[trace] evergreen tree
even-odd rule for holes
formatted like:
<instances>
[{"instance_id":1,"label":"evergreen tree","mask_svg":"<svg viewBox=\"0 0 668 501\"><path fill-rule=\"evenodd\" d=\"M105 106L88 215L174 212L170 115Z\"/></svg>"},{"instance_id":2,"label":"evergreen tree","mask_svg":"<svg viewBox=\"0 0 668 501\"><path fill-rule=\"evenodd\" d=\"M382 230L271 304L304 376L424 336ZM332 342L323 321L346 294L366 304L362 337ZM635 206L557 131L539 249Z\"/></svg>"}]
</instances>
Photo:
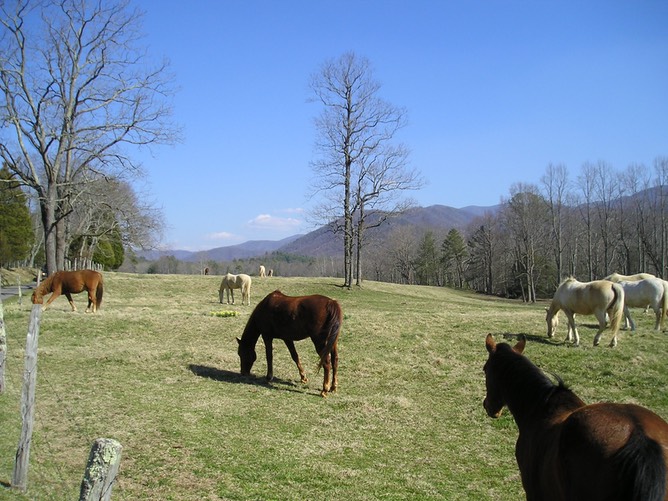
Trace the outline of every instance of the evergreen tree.
<instances>
[{"instance_id":1,"label":"evergreen tree","mask_svg":"<svg viewBox=\"0 0 668 501\"><path fill-rule=\"evenodd\" d=\"M3 167L0 171L0 266L15 261L22 260L27 258L34 240L31 219L26 196L20 188L17 182L13 181L11 174L7 168Z\"/></svg>"}]
</instances>

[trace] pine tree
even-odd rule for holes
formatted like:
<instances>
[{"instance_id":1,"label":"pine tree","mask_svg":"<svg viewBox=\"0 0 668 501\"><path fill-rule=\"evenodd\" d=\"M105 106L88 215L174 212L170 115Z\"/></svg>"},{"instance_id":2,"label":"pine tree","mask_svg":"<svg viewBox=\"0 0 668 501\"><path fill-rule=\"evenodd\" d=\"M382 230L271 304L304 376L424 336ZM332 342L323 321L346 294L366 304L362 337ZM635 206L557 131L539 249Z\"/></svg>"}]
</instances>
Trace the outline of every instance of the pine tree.
<instances>
[{"instance_id":1,"label":"pine tree","mask_svg":"<svg viewBox=\"0 0 668 501\"><path fill-rule=\"evenodd\" d=\"M3 167L0 171L0 265L4 266L9 263L27 258L34 240L34 235L27 201L27 197L12 178L11 174L7 168Z\"/></svg>"}]
</instances>

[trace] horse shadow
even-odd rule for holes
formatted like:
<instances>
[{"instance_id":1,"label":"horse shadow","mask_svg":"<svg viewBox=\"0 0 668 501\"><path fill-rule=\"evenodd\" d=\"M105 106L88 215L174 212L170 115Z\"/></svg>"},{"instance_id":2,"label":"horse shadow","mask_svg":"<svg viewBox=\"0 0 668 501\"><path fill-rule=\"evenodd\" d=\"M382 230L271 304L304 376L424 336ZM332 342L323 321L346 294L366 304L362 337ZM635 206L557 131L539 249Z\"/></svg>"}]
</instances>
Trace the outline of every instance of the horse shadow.
<instances>
[{"instance_id":1,"label":"horse shadow","mask_svg":"<svg viewBox=\"0 0 668 501\"><path fill-rule=\"evenodd\" d=\"M252 386L259 386L293 392L300 393L305 393L301 388L307 388L302 385L299 385L293 381L286 380L274 377L270 383L263 377L241 375L240 373L205 365L189 364L188 369L196 376L220 382L235 384L246 384Z\"/></svg>"},{"instance_id":2,"label":"horse shadow","mask_svg":"<svg viewBox=\"0 0 668 501\"><path fill-rule=\"evenodd\" d=\"M507 340L518 340L523 337L528 341L549 345L554 346L561 346L567 343L565 340L559 341L555 338L549 338L545 336L538 335L525 333L512 333L506 332L501 334L502 337Z\"/></svg>"}]
</instances>

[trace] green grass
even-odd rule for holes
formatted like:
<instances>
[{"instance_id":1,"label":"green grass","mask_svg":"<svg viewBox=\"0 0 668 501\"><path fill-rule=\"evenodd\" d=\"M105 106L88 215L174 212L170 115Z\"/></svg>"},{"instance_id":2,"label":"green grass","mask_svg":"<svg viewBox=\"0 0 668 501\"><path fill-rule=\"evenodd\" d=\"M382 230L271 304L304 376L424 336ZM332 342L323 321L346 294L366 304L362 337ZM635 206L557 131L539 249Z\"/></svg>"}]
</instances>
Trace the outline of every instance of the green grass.
<instances>
[{"instance_id":1,"label":"green grass","mask_svg":"<svg viewBox=\"0 0 668 501\"><path fill-rule=\"evenodd\" d=\"M24 346L31 305L8 301L4 306L8 345L5 393L0 397L0 500L76 500L91 444L98 437L115 438L124 446L114 500L308 500L325 499L370 500L440 499L515 500L524 498L513 453L518 431L509 413L494 421L483 411L485 336L490 331L500 340L524 332L530 339L525 352L536 364L561 376L585 401L607 400L640 403L668 417L668 393L665 389L666 334L653 332L653 316L634 311L639 330L633 334L622 332L616 349L607 348L606 333L599 348L592 347L595 319L581 317L581 348L573 348L545 339L544 304L529 305L445 289L367 282L362 289L344 290L336 279L253 278L251 305L276 288L290 295L321 293L339 299L345 315L340 342L339 392L325 399L319 397L323 373L315 374L318 359L309 340L296 343L310 381L304 386L283 343L274 342L274 383L264 385L265 353L260 345L253 378L240 378L235 338L240 336L253 306L218 304L219 277L106 274L103 307L97 315L84 314L85 295L74 296L80 312L72 313L64 297L57 299L41 318L36 419L26 494L9 489L21 425L19 413ZM234 316L211 315L222 309L238 313ZM560 342L565 336L564 320L557 334Z\"/></svg>"}]
</instances>

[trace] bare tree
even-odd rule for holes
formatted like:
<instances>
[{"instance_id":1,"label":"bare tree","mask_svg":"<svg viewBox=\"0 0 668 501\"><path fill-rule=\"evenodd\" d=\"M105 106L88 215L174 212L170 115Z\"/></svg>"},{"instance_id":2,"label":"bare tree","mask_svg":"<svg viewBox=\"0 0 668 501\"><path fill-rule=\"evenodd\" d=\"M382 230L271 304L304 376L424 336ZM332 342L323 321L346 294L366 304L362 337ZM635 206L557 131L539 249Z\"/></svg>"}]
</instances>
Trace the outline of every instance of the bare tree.
<instances>
[{"instance_id":1,"label":"bare tree","mask_svg":"<svg viewBox=\"0 0 668 501\"><path fill-rule=\"evenodd\" d=\"M548 205L539 193L538 188L533 185L517 183L511 187L511 199L505 204L503 212L506 225L513 239L516 256L517 277L525 300L529 302L535 302L537 298L536 291L536 286L541 270L538 262L544 248L542 244L548 227L547 220L547 211Z\"/></svg>"},{"instance_id":2,"label":"bare tree","mask_svg":"<svg viewBox=\"0 0 668 501\"><path fill-rule=\"evenodd\" d=\"M88 0L14 0L0 4L0 22L4 28L0 44L0 86L5 98L0 107L1 121L0 155L26 186L36 193L39 203L44 234L47 268L50 273L63 267L68 238L66 220L72 213L88 183L108 176L120 179L130 179L141 174L140 166L130 157L132 147L168 144L177 140L179 130L170 122L171 110L168 99L173 93L167 62L151 64L138 44L141 12L129 9L129 0L110 1Z\"/></svg>"},{"instance_id":3,"label":"bare tree","mask_svg":"<svg viewBox=\"0 0 668 501\"><path fill-rule=\"evenodd\" d=\"M317 218L327 220L335 230L343 232L344 248L344 286L350 287L352 283L353 256L355 232L354 221L356 187L352 184L360 177L354 173L372 164L370 159L374 154L379 156L405 122L405 111L386 102L377 96L381 85L374 79L370 64L367 59L348 52L337 59L327 61L317 73L313 75L310 84L315 100L324 107L315 122L318 135L316 148L321 156L311 164L318 180L313 185L313 193L323 193L326 199L314 213Z\"/></svg>"},{"instance_id":4,"label":"bare tree","mask_svg":"<svg viewBox=\"0 0 668 501\"><path fill-rule=\"evenodd\" d=\"M412 205L410 200L400 199L404 191L418 189L424 184L417 171L406 169L408 150L402 146L386 145L364 158L360 159L354 197L352 206L356 229L355 233L356 249L356 285L361 285L362 279L362 253L365 243L365 234L367 229L379 227L390 218L404 211Z\"/></svg>"},{"instance_id":5,"label":"bare tree","mask_svg":"<svg viewBox=\"0 0 668 501\"><path fill-rule=\"evenodd\" d=\"M563 258L565 245L564 238L564 228L566 213L566 199L568 188L568 172L566 166L562 164L554 165L550 163L541 179L546 200L548 204L551 224L551 230L553 245L554 258L556 267L556 276L555 285L559 283L563 277Z\"/></svg>"}]
</instances>

